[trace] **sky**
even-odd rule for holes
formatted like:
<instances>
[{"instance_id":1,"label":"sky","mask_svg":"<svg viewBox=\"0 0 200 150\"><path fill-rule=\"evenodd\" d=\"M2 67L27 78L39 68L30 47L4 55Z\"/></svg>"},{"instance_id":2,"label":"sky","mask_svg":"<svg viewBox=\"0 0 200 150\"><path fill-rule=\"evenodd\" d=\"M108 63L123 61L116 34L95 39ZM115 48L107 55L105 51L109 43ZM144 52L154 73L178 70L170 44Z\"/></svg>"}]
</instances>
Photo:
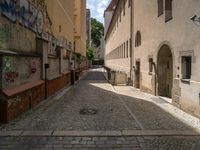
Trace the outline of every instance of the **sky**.
<instances>
[{"instance_id":1,"label":"sky","mask_svg":"<svg viewBox=\"0 0 200 150\"><path fill-rule=\"evenodd\" d=\"M107 7L110 1L111 0L87 0L87 8L90 9L91 13L91 17L95 18L99 21L103 23L104 22L104 18L103 17L104 11Z\"/></svg>"}]
</instances>

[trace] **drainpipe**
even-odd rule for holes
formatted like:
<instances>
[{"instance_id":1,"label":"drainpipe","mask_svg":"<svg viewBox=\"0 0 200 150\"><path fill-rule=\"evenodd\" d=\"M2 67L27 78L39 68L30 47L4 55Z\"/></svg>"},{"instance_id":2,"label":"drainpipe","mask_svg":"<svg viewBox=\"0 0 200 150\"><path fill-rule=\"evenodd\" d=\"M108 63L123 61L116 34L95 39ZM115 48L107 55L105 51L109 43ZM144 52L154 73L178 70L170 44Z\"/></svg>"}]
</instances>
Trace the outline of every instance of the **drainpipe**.
<instances>
[{"instance_id":1,"label":"drainpipe","mask_svg":"<svg viewBox=\"0 0 200 150\"><path fill-rule=\"evenodd\" d=\"M48 89L47 85L48 83L47 76L47 70L48 70L50 66L47 62L45 65L45 99L47 99L48 95L48 90L47 87Z\"/></svg>"},{"instance_id":2,"label":"drainpipe","mask_svg":"<svg viewBox=\"0 0 200 150\"><path fill-rule=\"evenodd\" d=\"M133 85L132 81L133 82L132 76L133 66L133 59L132 61L134 54L132 47L133 48L132 44L133 45L132 41L133 39L133 34L134 30L133 23L133 6L134 0L130 0L131 4L130 5L131 9L130 14L131 12L130 17L130 35L131 33L130 38L130 81L128 82L132 82L128 84Z\"/></svg>"},{"instance_id":3,"label":"drainpipe","mask_svg":"<svg viewBox=\"0 0 200 150\"><path fill-rule=\"evenodd\" d=\"M155 89L155 96L157 96L157 70L156 63L154 62L152 62L153 68L154 66L155 74L155 84L154 82L155 86L154 84L155 88L154 91Z\"/></svg>"}]
</instances>

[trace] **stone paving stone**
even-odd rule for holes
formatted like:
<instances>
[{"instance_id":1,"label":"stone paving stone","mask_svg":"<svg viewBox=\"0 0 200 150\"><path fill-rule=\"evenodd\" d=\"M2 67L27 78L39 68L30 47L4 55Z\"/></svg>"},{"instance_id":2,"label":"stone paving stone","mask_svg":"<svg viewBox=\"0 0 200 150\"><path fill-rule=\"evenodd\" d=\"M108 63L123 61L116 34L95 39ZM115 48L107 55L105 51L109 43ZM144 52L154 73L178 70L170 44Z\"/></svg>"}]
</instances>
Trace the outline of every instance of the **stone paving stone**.
<instances>
[{"instance_id":1,"label":"stone paving stone","mask_svg":"<svg viewBox=\"0 0 200 150\"><path fill-rule=\"evenodd\" d=\"M105 137L106 141L103 141L106 143L101 143L101 138L97 137L95 138L99 140L97 141L84 141L90 143L82 143L84 138L80 137L82 141L74 143L66 144L65 138L60 137L54 138L52 141L52 137L46 137L47 138L46 143L40 144L41 143L36 144L35 142L45 137L35 137L30 138L26 137L12 138L11 137L7 138L0 138L0 141L6 142L10 145L6 145L0 144L0 148L1 150L9 148L10 149L37 149L70 149L70 150L74 148L79 149L88 148L89 150L93 148L96 149L107 149L105 150L114 149L118 149L149 150L198 150L200 145L200 137L194 136L196 137L190 136L185 137L168 136L160 137L156 136L144 137L140 136L142 137L125 137L125 141L121 140L119 144L117 144L117 141L123 137Z\"/></svg>"}]
</instances>

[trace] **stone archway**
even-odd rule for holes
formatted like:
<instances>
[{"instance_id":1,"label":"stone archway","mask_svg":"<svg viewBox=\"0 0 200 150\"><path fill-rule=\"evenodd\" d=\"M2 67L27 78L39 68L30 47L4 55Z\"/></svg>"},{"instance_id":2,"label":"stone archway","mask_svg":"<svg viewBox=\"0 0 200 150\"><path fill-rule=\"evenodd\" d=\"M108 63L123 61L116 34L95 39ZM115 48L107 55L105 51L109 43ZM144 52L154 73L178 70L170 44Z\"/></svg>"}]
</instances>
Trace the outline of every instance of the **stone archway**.
<instances>
[{"instance_id":1,"label":"stone archway","mask_svg":"<svg viewBox=\"0 0 200 150\"><path fill-rule=\"evenodd\" d=\"M170 98L172 97L173 79L173 58L171 50L169 46L167 45L163 45L160 49L158 53L157 68L158 70L157 75L158 93L159 96L170 97Z\"/></svg>"}]
</instances>

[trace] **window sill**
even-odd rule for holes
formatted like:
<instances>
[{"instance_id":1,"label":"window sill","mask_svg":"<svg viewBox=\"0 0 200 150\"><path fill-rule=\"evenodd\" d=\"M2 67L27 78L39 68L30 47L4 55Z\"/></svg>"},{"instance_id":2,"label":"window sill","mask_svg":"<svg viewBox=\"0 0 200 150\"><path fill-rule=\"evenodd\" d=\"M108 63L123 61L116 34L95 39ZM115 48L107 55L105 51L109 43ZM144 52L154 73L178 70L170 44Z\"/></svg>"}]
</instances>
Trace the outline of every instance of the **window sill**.
<instances>
[{"instance_id":1,"label":"window sill","mask_svg":"<svg viewBox=\"0 0 200 150\"><path fill-rule=\"evenodd\" d=\"M147 74L152 75L153 75L153 72L150 72Z\"/></svg>"},{"instance_id":2,"label":"window sill","mask_svg":"<svg viewBox=\"0 0 200 150\"><path fill-rule=\"evenodd\" d=\"M165 23L166 23L172 20L173 18L172 16L171 18L165 19Z\"/></svg>"},{"instance_id":3,"label":"window sill","mask_svg":"<svg viewBox=\"0 0 200 150\"><path fill-rule=\"evenodd\" d=\"M181 79L181 82L185 84L190 84L190 79Z\"/></svg>"}]
</instances>

